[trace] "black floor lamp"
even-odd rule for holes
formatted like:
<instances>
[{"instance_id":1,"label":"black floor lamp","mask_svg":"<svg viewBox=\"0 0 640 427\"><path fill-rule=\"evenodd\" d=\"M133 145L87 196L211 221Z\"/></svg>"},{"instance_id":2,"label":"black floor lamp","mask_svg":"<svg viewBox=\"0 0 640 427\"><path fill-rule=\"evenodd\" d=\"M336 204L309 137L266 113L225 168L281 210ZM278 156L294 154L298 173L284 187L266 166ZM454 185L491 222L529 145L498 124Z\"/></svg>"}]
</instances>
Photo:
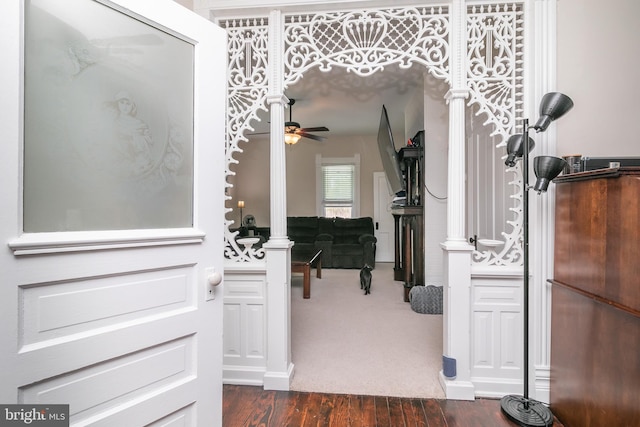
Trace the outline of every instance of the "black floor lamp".
<instances>
[{"instance_id":1,"label":"black floor lamp","mask_svg":"<svg viewBox=\"0 0 640 427\"><path fill-rule=\"evenodd\" d=\"M548 407L542 403L528 397L529 355L529 205L528 192L530 188L528 183L529 173L529 151L533 149L535 143L529 136L529 128L528 119L524 119L524 133L511 136L508 141L506 166L514 167L517 159L522 158L523 183L522 187L523 209L523 261L524 265L523 288L524 362L523 368L524 376L524 391L523 396L515 395L504 396L501 400L501 409L509 419L521 426L539 426L544 427L553 425L553 415ZM552 121L562 116L573 107L573 101L567 96L557 92L552 92L544 95L540 105L540 118L532 128L538 132L544 132ZM560 158L548 156L539 156L534 159L534 170L537 180L532 188L539 193L546 192L549 184L562 170L566 162Z\"/></svg>"}]
</instances>

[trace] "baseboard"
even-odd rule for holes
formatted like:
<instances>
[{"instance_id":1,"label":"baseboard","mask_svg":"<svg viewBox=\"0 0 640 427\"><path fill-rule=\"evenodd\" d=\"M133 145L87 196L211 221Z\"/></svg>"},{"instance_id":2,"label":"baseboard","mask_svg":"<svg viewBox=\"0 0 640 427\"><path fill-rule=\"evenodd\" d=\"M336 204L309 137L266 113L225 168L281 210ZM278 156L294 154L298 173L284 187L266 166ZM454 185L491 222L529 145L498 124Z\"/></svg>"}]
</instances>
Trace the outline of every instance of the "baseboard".
<instances>
[{"instance_id":1,"label":"baseboard","mask_svg":"<svg viewBox=\"0 0 640 427\"><path fill-rule=\"evenodd\" d=\"M476 397L491 398L500 398L506 395L512 394L521 395L523 394L523 384L522 380L504 379L481 377L473 377L472 381L475 387L475 391Z\"/></svg>"},{"instance_id":2,"label":"baseboard","mask_svg":"<svg viewBox=\"0 0 640 427\"><path fill-rule=\"evenodd\" d=\"M550 367L545 365L546 366L536 366L535 371L535 399L541 402L549 404L550 402Z\"/></svg>"},{"instance_id":3,"label":"baseboard","mask_svg":"<svg viewBox=\"0 0 640 427\"><path fill-rule=\"evenodd\" d=\"M459 381L450 379L444 376L442 370L439 373L439 381L445 393L446 399L455 400L475 400L475 387L473 383L469 381Z\"/></svg>"},{"instance_id":4,"label":"baseboard","mask_svg":"<svg viewBox=\"0 0 640 427\"><path fill-rule=\"evenodd\" d=\"M233 366L225 365L223 368L223 384L244 385L263 386L263 383L266 369L262 367Z\"/></svg>"},{"instance_id":5,"label":"baseboard","mask_svg":"<svg viewBox=\"0 0 640 427\"><path fill-rule=\"evenodd\" d=\"M266 372L263 377L263 385L265 390L269 390L290 391L290 385L293 374L294 365L291 363L288 368L286 372Z\"/></svg>"},{"instance_id":6,"label":"baseboard","mask_svg":"<svg viewBox=\"0 0 640 427\"><path fill-rule=\"evenodd\" d=\"M472 381L475 387L475 393L476 397L491 398L500 398L508 394L522 395L524 391L523 388L523 382L521 379L515 380L478 377L473 377ZM529 397L544 403L549 403L550 391L550 387L549 368L536 369L535 392Z\"/></svg>"}]
</instances>

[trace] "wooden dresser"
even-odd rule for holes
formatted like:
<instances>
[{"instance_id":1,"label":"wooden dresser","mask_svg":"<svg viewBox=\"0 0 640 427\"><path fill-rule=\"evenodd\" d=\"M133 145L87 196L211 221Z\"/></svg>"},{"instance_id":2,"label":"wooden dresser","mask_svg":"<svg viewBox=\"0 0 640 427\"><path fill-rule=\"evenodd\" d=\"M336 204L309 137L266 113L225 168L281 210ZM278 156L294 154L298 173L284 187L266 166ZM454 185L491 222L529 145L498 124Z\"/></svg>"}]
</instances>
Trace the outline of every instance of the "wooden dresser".
<instances>
[{"instance_id":1,"label":"wooden dresser","mask_svg":"<svg viewBox=\"0 0 640 427\"><path fill-rule=\"evenodd\" d=\"M556 179L556 209L555 260L552 293L551 364L550 405L555 416L567 427L604 426L640 426L640 168L613 168L562 176Z\"/></svg>"}]
</instances>

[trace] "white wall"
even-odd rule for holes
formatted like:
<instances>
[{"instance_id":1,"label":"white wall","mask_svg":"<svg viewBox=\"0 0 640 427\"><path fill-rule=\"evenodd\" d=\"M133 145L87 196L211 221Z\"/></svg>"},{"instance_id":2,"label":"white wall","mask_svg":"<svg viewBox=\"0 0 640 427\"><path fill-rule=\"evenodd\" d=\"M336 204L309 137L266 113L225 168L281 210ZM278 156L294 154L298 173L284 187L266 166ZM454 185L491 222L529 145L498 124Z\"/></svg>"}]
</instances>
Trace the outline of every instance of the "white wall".
<instances>
[{"instance_id":1,"label":"white wall","mask_svg":"<svg viewBox=\"0 0 640 427\"><path fill-rule=\"evenodd\" d=\"M446 241L447 233L447 201L442 199L447 197L448 149L448 120L449 114L448 106L443 99L449 87L442 82L425 77L424 99L425 143L425 209L425 283L430 284L442 285L443 277L444 255L440 244Z\"/></svg>"},{"instance_id":2,"label":"white wall","mask_svg":"<svg viewBox=\"0 0 640 427\"><path fill-rule=\"evenodd\" d=\"M635 128L640 120L640 80L637 75L640 64L640 26L637 21L640 16L640 1L634 0L558 0L557 90L567 94L573 99L575 106L567 115L557 122L558 155L580 154L590 156L640 156L640 138Z\"/></svg>"},{"instance_id":3,"label":"white wall","mask_svg":"<svg viewBox=\"0 0 640 427\"><path fill-rule=\"evenodd\" d=\"M241 142L239 145L243 152L234 155L240 164L231 165L230 169L238 175L228 177L228 182L234 186L228 190L232 200L226 202L228 207L235 210L226 216L235 221L231 228L238 227L240 214L237 205L237 200L243 200L245 204L243 215L252 214L255 218L257 227L270 227L270 197L269 174L270 168L269 135L252 137L251 142Z\"/></svg>"},{"instance_id":4,"label":"white wall","mask_svg":"<svg viewBox=\"0 0 640 427\"><path fill-rule=\"evenodd\" d=\"M403 146L408 139L413 137L418 131L425 129L425 120L424 111L425 105L423 94L423 88L421 84L420 90L415 90L404 111L405 127L405 132L406 140L394 140L397 147L401 142Z\"/></svg>"},{"instance_id":5,"label":"white wall","mask_svg":"<svg viewBox=\"0 0 640 427\"><path fill-rule=\"evenodd\" d=\"M353 157L355 153L360 153L360 216L373 216L373 172L383 171L375 137L363 137L359 136L345 137L331 136L329 131L326 142L318 142L304 138L294 146L285 147L287 170L287 216L316 216L316 186L315 155L319 154L325 157ZM252 137L251 141L240 145L244 152L235 156L241 163L232 167L238 174L229 180L234 186L230 191L233 197L232 204L241 199L245 201L244 215L253 214L259 227L269 226L270 217L269 206L269 141L267 136ZM229 218L237 220L240 214L234 206L228 205L235 208L236 212L231 213Z\"/></svg>"}]
</instances>

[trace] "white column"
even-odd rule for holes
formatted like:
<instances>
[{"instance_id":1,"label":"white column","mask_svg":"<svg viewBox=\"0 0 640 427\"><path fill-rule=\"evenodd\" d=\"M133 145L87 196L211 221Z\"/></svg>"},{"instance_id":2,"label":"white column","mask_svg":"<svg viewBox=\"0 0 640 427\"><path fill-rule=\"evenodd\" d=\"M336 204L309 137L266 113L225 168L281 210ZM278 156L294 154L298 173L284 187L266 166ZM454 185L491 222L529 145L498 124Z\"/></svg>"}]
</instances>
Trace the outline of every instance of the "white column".
<instances>
[{"instance_id":1,"label":"white column","mask_svg":"<svg viewBox=\"0 0 640 427\"><path fill-rule=\"evenodd\" d=\"M284 108L288 100L283 94L283 85L284 73L282 56L284 51L283 32L283 20L280 11L271 11L269 18L269 92L267 99L270 109L271 126L270 141L270 223L271 227L270 240L263 245L266 252L267 271L266 275L267 345L267 364L264 379L264 388L274 390L289 390L294 366L291 359L290 290L291 269L290 250L292 244L286 236L286 163L283 125L285 121Z\"/></svg>"},{"instance_id":2,"label":"white column","mask_svg":"<svg viewBox=\"0 0 640 427\"><path fill-rule=\"evenodd\" d=\"M466 205L465 201L466 193L466 166L465 155L466 151L465 132L465 100L470 92L467 87L466 70L466 8L464 0L453 0L451 11L451 32L450 43L451 57L450 61L451 77L451 87L446 96L449 107L449 135L448 174L447 235L446 246L464 248L470 246L467 240L465 232Z\"/></svg>"},{"instance_id":3,"label":"white column","mask_svg":"<svg viewBox=\"0 0 640 427\"><path fill-rule=\"evenodd\" d=\"M470 376L471 322L471 255L473 248L467 241L465 233L466 204L465 117L465 100L468 95L466 83L466 16L464 0L453 0L451 11L451 61L451 89L446 95L449 105L449 138L448 171L447 240L442 245L444 252L444 308L443 355L455 360L456 370L455 378L445 377L441 371L440 380L448 399L474 400L475 390Z\"/></svg>"},{"instance_id":4,"label":"white column","mask_svg":"<svg viewBox=\"0 0 640 427\"><path fill-rule=\"evenodd\" d=\"M469 90L452 88L446 95L449 106L449 135L448 168L447 240L447 246L465 247L466 248L471 246L468 241L465 233L466 229L466 162L465 119L465 101L468 95Z\"/></svg>"},{"instance_id":5,"label":"white column","mask_svg":"<svg viewBox=\"0 0 640 427\"><path fill-rule=\"evenodd\" d=\"M270 218L270 239L276 241L287 241L286 234L286 164L284 134L284 124L285 120L284 107L288 103L288 99L284 96L284 61L283 57L284 51L284 24L282 15L279 10L270 11L269 22L269 45L268 52L269 56L268 69L269 84L267 100L270 110L270 189L271 193Z\"/></svg>"},{"instance_id":6,"label":"white column","mask_svg":"<svg viewBox=\"0 0 640 427\"><path fill-rule=\"evenodd\" d=\"M554 236L555 228L554 214L555 210L555 187L552 183L546 193L539 195L531 194L530 201L530 232L532 268L532 279L530 283L530 361L534 368L529 371L529 383L534 385L529 391L531 398L548 403L550 399L550 378L551 288L547 280L553 277ZM528 9L528 14L533 16L533 27L534 59L526 62L534 64L532 81L527 84L533 88L533 95L528 103L531 107L531 120L537 120L538 103L545 93L556 90L556 20L557 0L536 0L533 9ZM556 155L556 127L553 123L546 131L535 135L536 145L533 155ZM561 93L563 88L557 88Z\"/></svg>"},{"instance_id":7,"label":"white column","mask_svg":"<svg viewBox=\"0 0 640 427\"><path fill-rule=\"evenodd\" d=\"M270 136L270 193L270 241L288 241L286 234L286 206L287 202L286 193L286 164L284 134L284 106L288 101L284 95L281 94L267 95L267 102L270 108L270 119L271 123Z\"/></svg>"}]
</instances>

